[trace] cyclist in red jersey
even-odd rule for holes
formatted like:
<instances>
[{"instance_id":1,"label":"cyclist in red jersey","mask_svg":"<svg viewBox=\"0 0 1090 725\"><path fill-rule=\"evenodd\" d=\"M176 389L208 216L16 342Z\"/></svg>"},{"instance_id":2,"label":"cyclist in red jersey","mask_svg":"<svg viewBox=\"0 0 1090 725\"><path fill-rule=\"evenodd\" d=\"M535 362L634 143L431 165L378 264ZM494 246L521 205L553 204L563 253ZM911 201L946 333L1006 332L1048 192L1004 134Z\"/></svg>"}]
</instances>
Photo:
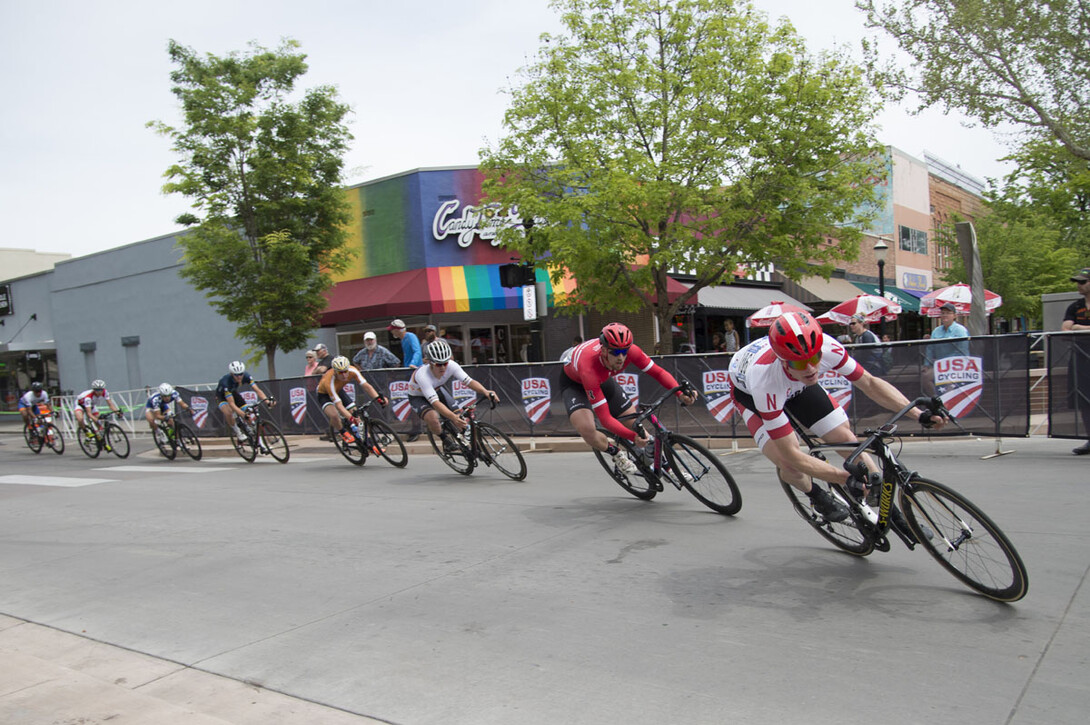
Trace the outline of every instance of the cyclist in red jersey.
<instances>
[{"instance_id":1,"label":"cyclist in red jersey","mask_svg":"<svg viewBox=\"0 0 1090 725\"><path fill-rule=\"evenodd\" d=\"M642 431L637 432L617 420L617 416L633 413L635 407L613 378L631 364L639 372L648 374L664 387L671 388L679 384L671 374L653 362L641 348L634 344L631 330L619 323L610 323L604 327L599 337L572 348L560 379L560 390L570 421L585 442L594 449L608 453L620 471L627 474L636 473L635 464L595 426L595 415L605 429L643 448L648 442ZM679 390L677 394L685 405L695 402L695 393L684 394Z\"/></svg>"}]
</instances>

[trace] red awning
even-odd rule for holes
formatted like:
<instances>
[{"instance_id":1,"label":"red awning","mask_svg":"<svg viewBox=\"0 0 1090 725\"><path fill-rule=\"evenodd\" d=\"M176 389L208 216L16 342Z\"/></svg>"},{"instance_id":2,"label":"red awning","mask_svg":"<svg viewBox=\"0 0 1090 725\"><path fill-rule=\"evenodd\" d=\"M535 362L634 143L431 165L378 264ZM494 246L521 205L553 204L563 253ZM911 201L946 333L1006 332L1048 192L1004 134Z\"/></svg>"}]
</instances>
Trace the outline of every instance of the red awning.
<instances>
[{"instance_id":1,"label":"red awning","mask_svg":"<svg viewBox=\"0 0 1090 725\"><path fill-rule=\"evenodd\" d=\"M331 325L363 319L390 318L432 313L433 302L425 268L424 268L337 283L327 294L328 305L320 320L323 325Z\"/></svg>"}]
</instances>

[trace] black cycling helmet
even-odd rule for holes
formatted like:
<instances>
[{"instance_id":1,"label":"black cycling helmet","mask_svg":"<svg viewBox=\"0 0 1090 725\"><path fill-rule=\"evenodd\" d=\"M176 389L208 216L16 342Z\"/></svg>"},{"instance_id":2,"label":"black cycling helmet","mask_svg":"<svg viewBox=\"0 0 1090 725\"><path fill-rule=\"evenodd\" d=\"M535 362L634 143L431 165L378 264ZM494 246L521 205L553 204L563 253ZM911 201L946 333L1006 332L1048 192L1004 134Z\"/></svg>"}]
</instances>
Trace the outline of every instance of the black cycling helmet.
<instances>
[{"instance_id":1,"label":"black cycling helmet","mask_svg":"<svg viewBox=\"0 0 1090 725\"><path fill-rule=\"evenodd\" d=\"M43 384L39 381L33 381L31 384L32 391L37 392L41 392L43 389Z\"/></svg>"}]
</instances>

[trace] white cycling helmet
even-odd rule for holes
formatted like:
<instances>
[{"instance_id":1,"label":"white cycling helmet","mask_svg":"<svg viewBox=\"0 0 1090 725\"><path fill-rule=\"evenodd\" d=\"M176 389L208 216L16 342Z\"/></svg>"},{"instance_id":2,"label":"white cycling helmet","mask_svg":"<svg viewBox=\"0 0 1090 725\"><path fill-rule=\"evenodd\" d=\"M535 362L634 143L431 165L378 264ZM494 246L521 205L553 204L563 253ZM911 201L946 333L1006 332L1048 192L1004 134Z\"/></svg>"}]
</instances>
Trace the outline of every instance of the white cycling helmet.
<instances>
[{"instance_id":1,"label":"white cycling helmet","mask_svg":"<svg viewBox=\"0 0 1090 725\"><path fill-rule=\"evenodd\" d=\"M158 388L158 392L164 397L168 397L172 396L174 392L174 388L171 384L164 382Z\"/></svg>"},{"instance_id":2,"label":"white cycling helmet","mask_svg":"<svg viewBox=\"0 0 1090 725\"><path fill-rule=\"evenodd\" d=\"M246 368L243 362L239 361L234 361L229 364L229 372L234 375L244 374Z\"/></svg>"},{"instance_id":3,"label":"white cycling helmet","mask_svg":"<svg viewBox=\"0 0 1090 725\"><path fill-rule=\"evenodd\" d=\"M432 363L442 364L449 361L452 356L452 349L445 340L437 339L426 345L426 355Z\"/></svg>"},{"instance_id":4,"label":"white cycling helmet","mask_svg":"<svg viewBox=\"0 0 1090 725\"><path fill-rule=\"evenodd\" d=\"M335 371L342 372L348 370L350 362L346 356L337 356L332 361L332 367Z\"/></svg>"},{"instance_id":5,"label":"white cycling helmet","mask_svg":"<svg viewBox=\"0 0 1090 725\"><path fill-rule=\"evenodd\" d=\"M92 381L91 386L92 390L105 390L106 386L105 382L100 379L96 379Z\"/></svg>"}]
</instances>

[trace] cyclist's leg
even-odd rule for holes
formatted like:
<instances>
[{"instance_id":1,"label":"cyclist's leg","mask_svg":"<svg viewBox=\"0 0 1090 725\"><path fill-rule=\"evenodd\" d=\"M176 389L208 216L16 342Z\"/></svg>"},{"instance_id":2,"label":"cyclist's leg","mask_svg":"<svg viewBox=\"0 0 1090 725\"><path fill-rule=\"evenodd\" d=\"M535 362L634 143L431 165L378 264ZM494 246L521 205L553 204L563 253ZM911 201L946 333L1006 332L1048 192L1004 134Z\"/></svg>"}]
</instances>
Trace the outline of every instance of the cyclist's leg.
<instances>
[{"instance_id":1,"label":"cyclist's leg","mask_svg":"<svg viewBox=\"0 0 1090 725\"><path fill-rule=\"evenodd\" d=\"M227 429L235 426L235 412L231 407L233 402L230 398L226 398L219 401L218 407L225 420Z\"/></svg>"},{"instance_id":2,"label":"cyclist's leg","mask_svg":"<svg viewBox=\"0 0 1090 725\"><path fill-rule=\"evenodd\" d=\"M154 434L156 430L157 421L161 419L162 415L158 410L151 408L145 408L145 418L149 426L150 431Z\"/></svg>"},{"instance_id":3,"label":"cyclist's leg","mask_svg":"<svg viewBox=\"0 0 1090 725\"><path fill-rule=\"evenodd\" d=\"M85 426L84 417L85 419L85 412L82 406L76 405L73 412L77 425L77 429L80 431L84 430Z\"/></svg>"},{"instance_id":4,"label":"cyclist's leg","mask_svg":"<svg viewBox=\"0 0 1090 725\"><path fill-rule=\"evenodd\" d=\"M417 421L422 420L434 437L438 439L441 434L441 422L439 414L434 410L425 397L410 395L408 399L410 406Z\"/></svg>"}]
</instances>

